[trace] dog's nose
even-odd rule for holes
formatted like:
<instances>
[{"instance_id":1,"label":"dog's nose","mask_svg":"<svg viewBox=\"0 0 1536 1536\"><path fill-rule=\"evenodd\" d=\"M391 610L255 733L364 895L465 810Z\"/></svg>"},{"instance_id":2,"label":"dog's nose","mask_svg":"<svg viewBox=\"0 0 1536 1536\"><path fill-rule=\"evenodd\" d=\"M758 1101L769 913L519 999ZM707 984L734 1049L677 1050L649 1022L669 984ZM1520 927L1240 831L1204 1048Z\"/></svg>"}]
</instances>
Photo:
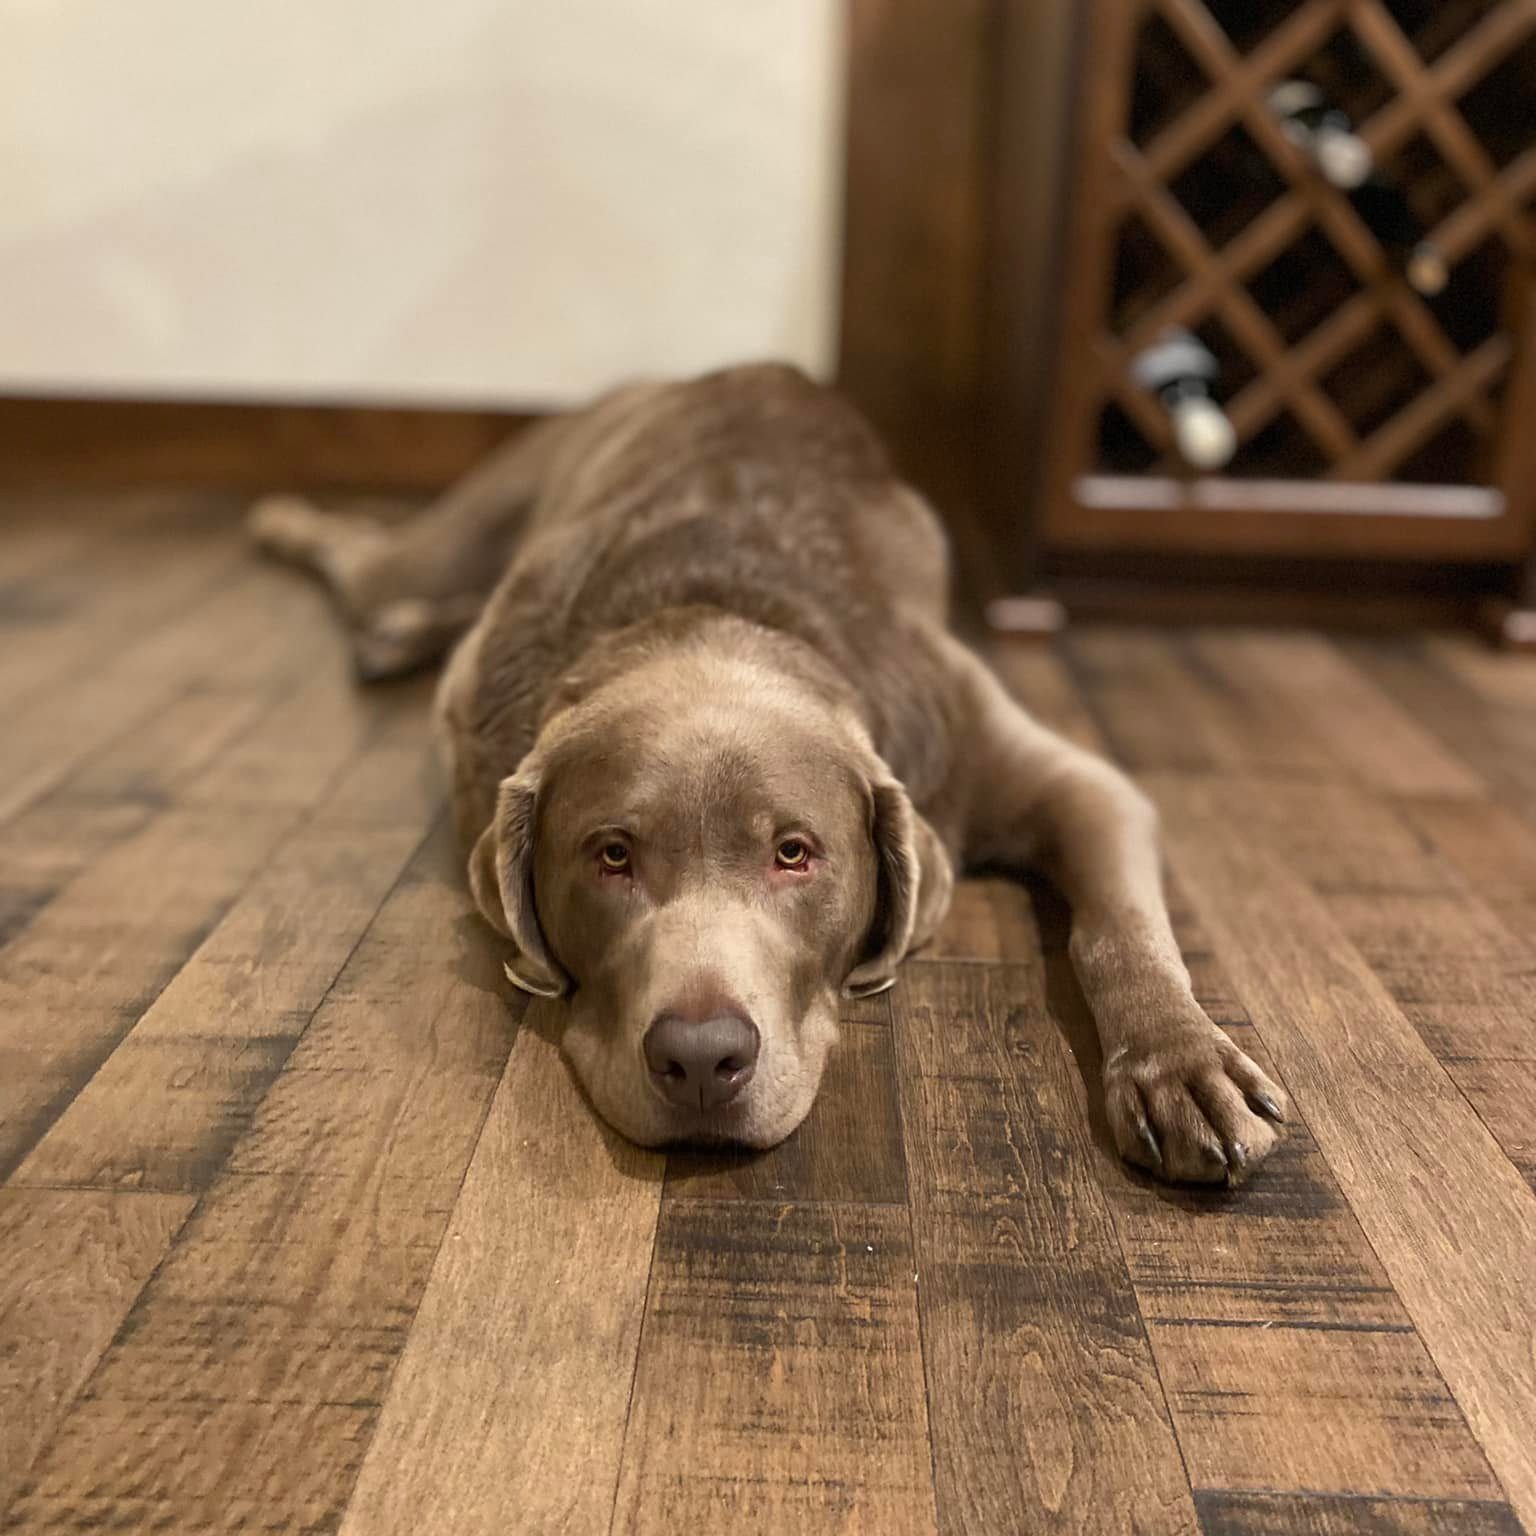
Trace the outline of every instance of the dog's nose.
<instances>
[{"instance_id":1,"label":"dog's nose","mask_svg":"<svg viewBox=\"0 0 1536 1536\"><path fill-rule=\"evenodd\" d=\"M669 1101L685 1109L710 1109L725 1104L738 1095L753 1075L760 1047L759 1031L748 1019L730 1013L696 1023L671 1013L659 1016L648 1029L643 1041L643 1054L656 1086Z\"/></svg>"}]
</instances>

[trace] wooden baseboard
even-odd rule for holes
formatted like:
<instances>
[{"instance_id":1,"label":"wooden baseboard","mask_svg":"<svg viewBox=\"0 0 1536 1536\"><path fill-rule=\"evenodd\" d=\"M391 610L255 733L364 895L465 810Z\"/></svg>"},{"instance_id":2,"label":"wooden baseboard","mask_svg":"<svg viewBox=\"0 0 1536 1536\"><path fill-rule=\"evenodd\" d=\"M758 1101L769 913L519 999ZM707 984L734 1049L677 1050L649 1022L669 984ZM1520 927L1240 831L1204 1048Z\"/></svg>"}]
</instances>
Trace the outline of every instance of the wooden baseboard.
<instances>
[{"instance_id":1,"label":"wooden baseboard","mask_svg":"<svg viewBox=\"0 0 1536 1536\"><path fill-rule=\"evenodd\" d=\"M436 490L463 474L513 431L533 418L527 413L392 407L282 405L0 397L0 486L67 489L134 488L152 485L240 488L365 488L409 493Z\"/></svg>"}]
</instances>

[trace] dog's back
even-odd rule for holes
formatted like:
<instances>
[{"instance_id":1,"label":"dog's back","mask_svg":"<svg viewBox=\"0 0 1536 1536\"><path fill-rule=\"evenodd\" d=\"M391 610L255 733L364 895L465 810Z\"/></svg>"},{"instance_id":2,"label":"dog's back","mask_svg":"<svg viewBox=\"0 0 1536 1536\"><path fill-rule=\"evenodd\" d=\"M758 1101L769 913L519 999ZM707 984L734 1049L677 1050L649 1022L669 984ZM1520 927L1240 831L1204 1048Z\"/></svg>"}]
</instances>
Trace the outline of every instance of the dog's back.
<instances>
[{"instance_id":1,"label":"dog's back","mask_svg":"<svg viewBox=\"0 0 1536 1536\"><path fill-rule=\"evenodd\" d=\"M927 504L896 478L874 432L846 402L791 368L770 365L739 368L678 384L632 387L567 420L551 450L527 531L478 627L475 648L476 703L464 724L500 763L526 749L528 730L547 712L556 686L606 639L665 619L675 635L680 615L724 614L810 647L860 700L880 747L918 781L944 705L937 669L916 633L946 622L948 567L943 533Z\"/></svg>"}]
</instances>

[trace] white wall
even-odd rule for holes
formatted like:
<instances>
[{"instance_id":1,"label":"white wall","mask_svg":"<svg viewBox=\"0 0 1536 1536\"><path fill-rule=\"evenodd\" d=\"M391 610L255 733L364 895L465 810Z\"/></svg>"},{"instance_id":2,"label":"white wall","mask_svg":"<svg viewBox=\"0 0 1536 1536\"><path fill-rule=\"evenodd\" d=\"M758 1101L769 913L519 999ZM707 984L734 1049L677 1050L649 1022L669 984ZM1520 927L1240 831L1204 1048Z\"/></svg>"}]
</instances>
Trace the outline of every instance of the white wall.
<instances>
[{"instance_id":1,"label":"white wall","mask_svg":"<svg viewBox=\"0 0 1536 1536\"><path fill-rule=\"evenodd\" d=\"M839 0L0 0L0 390L288 399L541 403L575 396L634 372L692 370L748 356L783 355L825 372L833 357L842 74Z\"/></svg>"}]
</instances>

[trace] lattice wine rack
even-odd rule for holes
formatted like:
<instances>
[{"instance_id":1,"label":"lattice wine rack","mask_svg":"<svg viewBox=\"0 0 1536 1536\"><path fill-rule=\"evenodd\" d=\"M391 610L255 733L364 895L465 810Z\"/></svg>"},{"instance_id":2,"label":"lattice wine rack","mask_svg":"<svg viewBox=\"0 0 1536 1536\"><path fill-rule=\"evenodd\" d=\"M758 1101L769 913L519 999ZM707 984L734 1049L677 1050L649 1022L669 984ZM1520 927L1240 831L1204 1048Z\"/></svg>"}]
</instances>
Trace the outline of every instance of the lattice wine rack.
<instances>
[{"instance_id":1,"label":"lattice wine rack","mask_svg":"<svg viewBox=\"0 0 1536 1536\"><path fill-rule=\"evenodd\" d=\"M1536 0L1090 0L1086 5L1053 468L1044 529L1046 544L1514 561L1528 551L1536 469L1536 332L1529 305L1536 252ZM1181 332L1209 362L1211 395L1227 417L1210 450L1227 461L1214 474L1197 472L1169 399L1148 382L1147 355ZM1339 158L1397 210L1396 226L1323 170L1324 163L1276 106L1285 82L1303 82L1302 97L1323 102L1359 156ZM1405 266L1403 223L1432 268Z\"/></svg>"}]
</instances>

